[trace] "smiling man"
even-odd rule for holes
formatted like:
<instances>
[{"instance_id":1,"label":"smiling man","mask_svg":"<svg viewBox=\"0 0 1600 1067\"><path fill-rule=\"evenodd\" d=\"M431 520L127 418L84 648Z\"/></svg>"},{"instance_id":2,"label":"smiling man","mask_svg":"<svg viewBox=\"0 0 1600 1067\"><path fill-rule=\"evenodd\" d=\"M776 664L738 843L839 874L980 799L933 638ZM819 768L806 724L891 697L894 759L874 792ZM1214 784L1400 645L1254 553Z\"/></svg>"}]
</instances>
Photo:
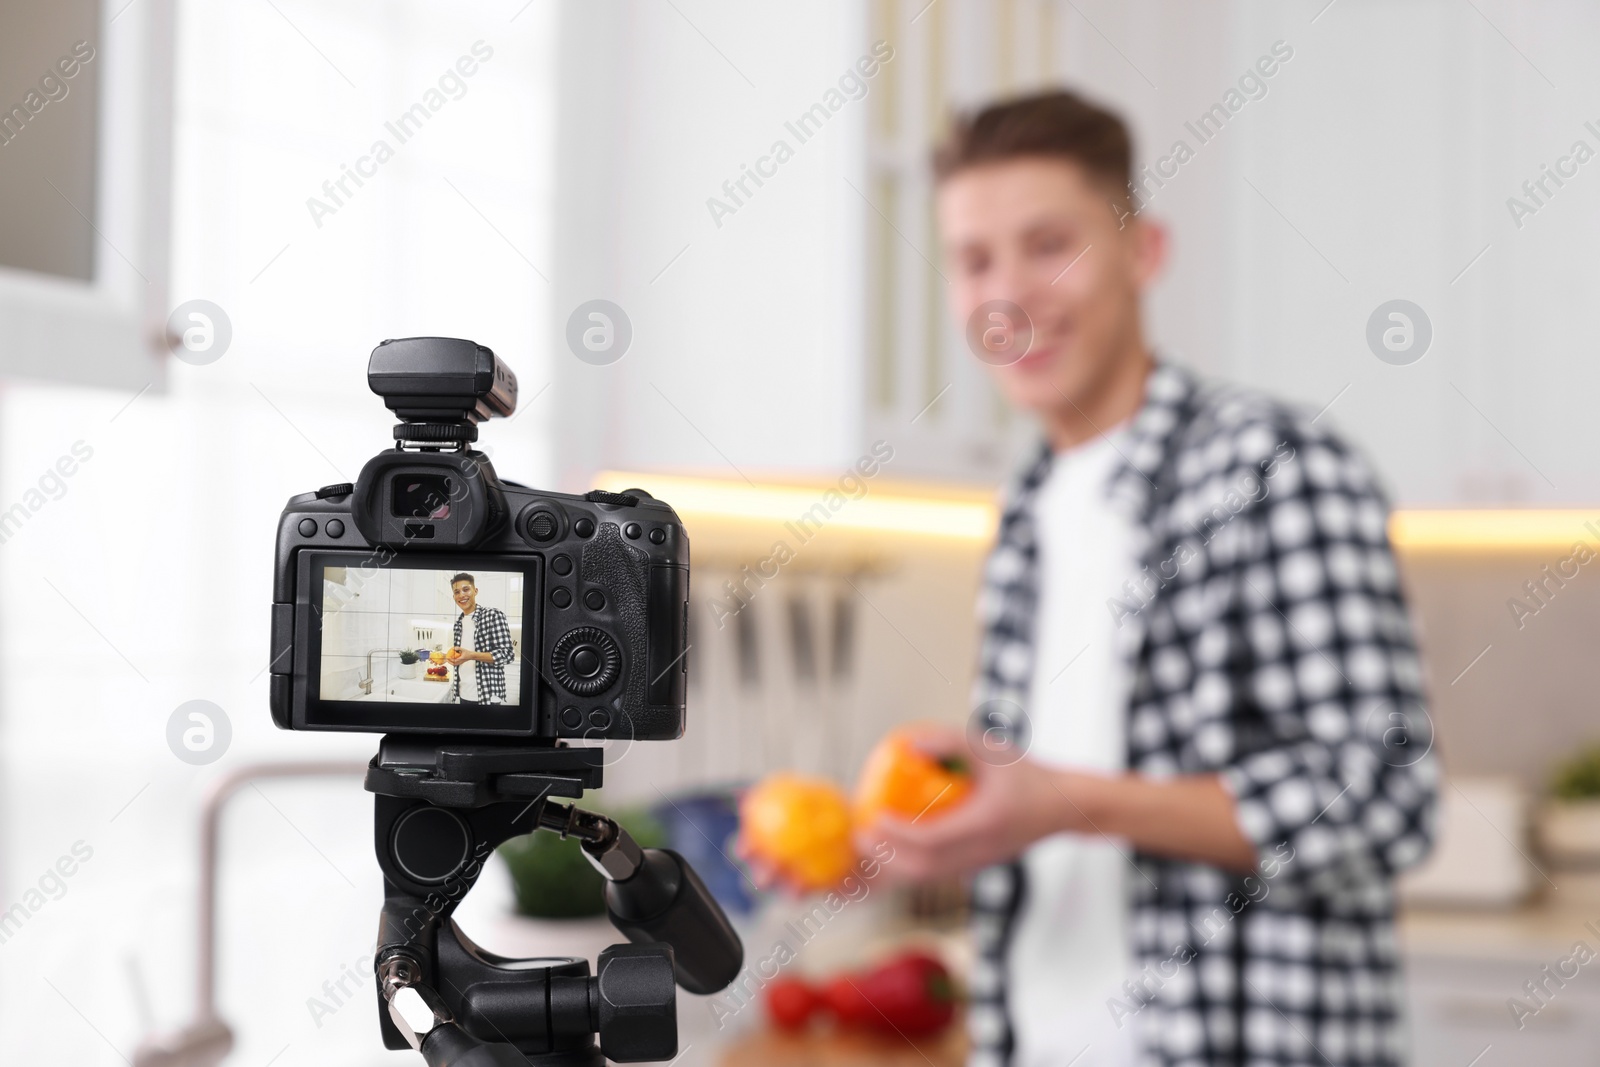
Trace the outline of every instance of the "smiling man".
<instances>
[{"instance_id":1,"label":"smiling man","mask_svg":"<svg viewBox=\"0 0 1600 1067\"><path fill-rule=\"evenodd\" d=\"M978 746L972 797L939 819L882 822L861 832L863 847L887 840L896 854L887 878L972 876L980 963L971 977L973 1064L1394 1065L1404 1060L1392 877L1429 848L1437 783L1419 666L1386 533L1386 503L1367 464L1314 419L1250 392L1208 383L1153 353L1142 326L1142 300L1166 259L1166 234L1130 205L1131 140L1120 118L1068 92L998 104L960 121L936 156L938 220L957 322L1001 312L1029 343L1020 358L985 358L1009 403L1039 419L1043 439L1010 488L979 606L984 629L975 719L1008 743ZM962 736L930 730L929 750L963 750Z\"/></svg>"},{"instance_id":2,"label":"smiling man","mask_svg":"<svg viewBox=\"0 0 1600 1067\"><path fill-rule=\"evenodd\" d=\"M461 612L454 624L451 650L446 653L446 661L456 668L453 695L460 704L502 704L507 696L505 669L514 659L514 645L504 611L476 603L478 592L473 574L459 573L451 579L452 596Z\"/></svg>"}]
</instances>

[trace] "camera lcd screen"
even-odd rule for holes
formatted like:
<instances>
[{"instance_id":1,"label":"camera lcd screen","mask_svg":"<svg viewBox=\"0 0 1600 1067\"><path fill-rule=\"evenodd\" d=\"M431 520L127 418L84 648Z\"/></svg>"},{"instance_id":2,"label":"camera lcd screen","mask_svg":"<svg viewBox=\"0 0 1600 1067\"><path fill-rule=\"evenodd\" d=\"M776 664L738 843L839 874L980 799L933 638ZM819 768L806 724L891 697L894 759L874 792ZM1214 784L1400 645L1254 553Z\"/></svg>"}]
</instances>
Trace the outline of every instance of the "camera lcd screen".
<instances>
[{"instance_id":1,"label":"camera lcd screen","mask_svg":"<svg viewBox=\"0 0 1600 1067\"><path fill-rule=\"evenodd\" d=\"M526 575L521 571L484 566L420 567L380 567L342 566L330 561L319 567L321 616L318 694L320 700L368 705L493 706L517 707L524 702L524 612Z\"/></svg>"}]
</instances>

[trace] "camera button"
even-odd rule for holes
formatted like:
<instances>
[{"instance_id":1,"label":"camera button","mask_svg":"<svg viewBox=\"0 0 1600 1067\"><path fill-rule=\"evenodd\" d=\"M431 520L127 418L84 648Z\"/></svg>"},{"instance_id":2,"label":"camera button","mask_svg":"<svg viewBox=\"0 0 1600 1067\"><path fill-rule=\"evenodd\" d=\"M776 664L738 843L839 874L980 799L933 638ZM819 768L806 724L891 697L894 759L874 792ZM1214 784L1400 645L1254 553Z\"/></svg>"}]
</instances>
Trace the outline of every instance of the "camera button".
<instances>
[{"instance_id":1,"label":"camera button","mask_svg":"<svg viewBox=\"0 0 1600 1067\"><path fill-rule=\"evenodd\" d=\"M605 598L602 592L598 590L591 590L584 595L584 602L588 609L592 611L599 611L605 607Z\"/></svg>"},{"instance_id":2,"label":"camera button","mask_svg":"<svg viewBox=\"0 0 1600 1067\"><path fill-rule=\"evenodd\" d=\"M564 608L570 605L571 601L571 594L566 588L558 587L551 592L551 601L558 607Z\"/></svg>"},{"instance_id":3,"label":"camera button","mask_svg":"<svg viewBox=\"0 0 1600 1067\"><path fill-rule=\"evenodd\" d=\"M597 650L588 646L581 646L570 655L569 663L574 673L583 678L591 678L599 672L601 665L601 657Z\"/></svg>"},{"instance_id":4,"label":"camera button","mask_svg":"<svg viewBox=\"0 0 1600 1067\"><path fill-rule=\"evenodd\" d=\"M589 722L592 727L603 730L609 728L611 724L611 717L608 711L604 709L597 708L592 710L589 714Z\"/></svg>"},{"instance_id":5,"label":"camera button","mask_svg":"<svg viewBox=\"0 0 1600 1067\"><path fill-rule=\"evenodd\" d=\"M327 522L325 526L325 531L329 537L336 538L341 538L345 531L344 523L338 519L332 519Z\"/></svg>"},{"instance_id":6,"label":"camera button","mask_svg":"<svg viewBox=\"0 0 1600 1067\"><path fill-rule=\"evenodd\" d=\"M571 558L563 554L554 557L551 562L551 568L554 573L560 576L565 576L571 573L572 569L572 563Z\"/></svg>"},{"instance_id":7,"label":"camera button","mask_svg":"<svg viewBox=\"0 0 1600 1067\"><path fill-rule=\"evenodd\" d=\"M653 544L660 545L664 543L666 539L666 534L665 530L658 527L651 530L649 534L649 539Z\"/></svg>"},{"instance_id":8,"label":"camera button","mask_svg":"<svg viewBox=\"0 0 1600 1067\"><path fill-rule=\"evenodd\" d=\"M563 727L574 730L580 728L583 721L581 712L576 707L566 707L561 713L561 723Z\"/></svg>"},{"instance_id":9,"label":"camera button","mask_svg":"<svg viewBox=\"0 0 1600 1067\"><path fill-rule=\"evenodd\" d=\"M624 528L625 535L630 539L636 539L640 537L642 533L642 528L640 524L636 522L629 522Z\"/></svg>"},{"instance_id":10,"label":"camera button","mask_svg":"<svg viewBox=\"0 0 1600 1067\"><path fill-rule=\"evenodd\" d=\"M317 532L318 527L316 521L310 518L305 518L300 521L298 525L298 530L302 537L313 537Z\"/></svg>"},{"instance_id":11,"label":"camera button","mask_svg":"<svg viewBox=\"0 0 1600 1067\"><path fill-rule=\"evenodd\" d=\"M545 542L554 538L558 532L559 526L555 515L547 510L536 510L529 515L526 525L528 536L536 542Z\"/></svg>"},{"instance_id":12,"label":"camera button","mask_svg":"<svg viewBox=\"0 0 1600 1067\"><path fill-rule=\"evenodd\" d=\"M594 533L595 527L593 520L589 518L585 517L577 519L573 527L575 533L582 537L589 537Z\"/></svg>"},{"instance_id":13,"label":"camera button","mask_svg":"<svg viewBox=\"0 0 1600 1067\"><path fill-rule=\"evenodd\" d=\"M567 691L581 697L593 696L605 690L617 681L622 667L621 653L613 639L604 631L594 626L578 626L559 639L551 651L551 665L554 681Z\"/></svg>"}]
</instances>

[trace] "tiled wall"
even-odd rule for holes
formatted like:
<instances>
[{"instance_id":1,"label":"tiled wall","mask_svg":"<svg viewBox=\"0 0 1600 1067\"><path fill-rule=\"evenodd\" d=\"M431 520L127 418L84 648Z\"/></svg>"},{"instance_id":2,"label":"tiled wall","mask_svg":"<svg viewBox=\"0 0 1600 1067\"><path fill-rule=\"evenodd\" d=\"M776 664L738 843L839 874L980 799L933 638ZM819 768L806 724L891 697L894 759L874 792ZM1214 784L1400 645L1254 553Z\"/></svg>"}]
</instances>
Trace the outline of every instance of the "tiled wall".
<instances>
[{"instance_id":1,"label":"tiled wall","mask_svg":"<svg viewBox=\"0 0 1600 1067\"><path fill-rule=\"evenodd\" d=\"M1551 767L1581 745L1600 741L1600 557L1582 565L1568 550L1505 550L1491 553L1409 553L1400 561L1425 661L1432 713L1447 774L1511 774L1536 793L1544 788ZM1536 582L1537 601L1527 593L1527 582ZM1512 600L1520 600L1526 611L1513 609Z\"/></svg>"}]
</instances>

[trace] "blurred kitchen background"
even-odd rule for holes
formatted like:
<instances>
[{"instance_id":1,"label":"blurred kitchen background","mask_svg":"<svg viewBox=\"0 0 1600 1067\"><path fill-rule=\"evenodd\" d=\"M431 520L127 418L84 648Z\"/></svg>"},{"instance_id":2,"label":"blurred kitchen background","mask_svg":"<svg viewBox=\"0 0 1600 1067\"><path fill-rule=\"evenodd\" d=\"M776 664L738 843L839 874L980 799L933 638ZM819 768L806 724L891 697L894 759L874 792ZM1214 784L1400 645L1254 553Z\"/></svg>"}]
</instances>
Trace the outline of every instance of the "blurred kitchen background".
<instances>
[{"instance_id":1,"label":"blurred kitchen background","mask_svg":"<svg viewBox=\"0 0 1600 1067\"><path fill-rule=\"evenodd\" d=\"M226 774L285 759L366 761L373 739L279 733L266 715L267 608L276 516L289 495L351 477L390 440L390 419L363 379L367 353L383 337L461 335L491 346L520 376L520 412L482 435L503 475L563 491L643 485L679 508L694 541L690 730L681 742L614 750L603 804L697 855L758 954L802 904L759 899L716 850L730 832L729 791L778 766L849 779L884 728L908 718L964 719L973 654L972 603L998 485L1031 433L1001 405L946 318L929 202L928 149L952 108L1059 83L1115 103L1135 125L1143 164L1187 140L1195 154L1149 190L1148 210L1172 226L1175 258L1151 305L1151 333L1167 357L1292 398L1360 444L1382 474L1398 510L1393 527L1428 665L1434 728L1448 777L1440 851L1408 884L1404 927L1418 1065L1600 1063L1600 987L1588 966L1538 1001L1525 988L1600 936L1600 767L1580 761L1599 740L1600 468L1593 460L1600 219L1599 12L1587 4L1473 0L1113 3L1108 0L884 0L814 3L362 0L5 0L0 6L0 557L0 640L0 1020L8 1061L114 1065L196 1015L201 807ZM401 1063L379 1046L369 989L344 975L367 974L381 886L370 844L371 798L350 775L241 784L220 819L215 1009L234 1029L233 1065ZM460 913L466 929L496 951L589 951L613 940L589 904L539 892L570 858L519 851L489 871ZM804 950L798 969L821 976L911 940L962 964L959 893L872 894ZM684 1064L957 1062L957 1037L912 1050L772 1043L757 1004L716 1023L705 999L683 995ZM1368 347L1368 318L1396 298L1422 309L1432 338L1421 359L1395 366ZM568 342L595 299L620 308L630 338L620 360L584 360ZM1281 41L1293 55L1202 144L1188 128ZM185 761L169 725L181 704L210 701L212 763ZM825 120L791 129L879 41L893 55ZM793 152L750 196L725 192L781 139ZM847 501L813 529L792 526L832 489ZM1512 997L1541 1009L1517 1025Z\"/></svg>"}]
</instances>

